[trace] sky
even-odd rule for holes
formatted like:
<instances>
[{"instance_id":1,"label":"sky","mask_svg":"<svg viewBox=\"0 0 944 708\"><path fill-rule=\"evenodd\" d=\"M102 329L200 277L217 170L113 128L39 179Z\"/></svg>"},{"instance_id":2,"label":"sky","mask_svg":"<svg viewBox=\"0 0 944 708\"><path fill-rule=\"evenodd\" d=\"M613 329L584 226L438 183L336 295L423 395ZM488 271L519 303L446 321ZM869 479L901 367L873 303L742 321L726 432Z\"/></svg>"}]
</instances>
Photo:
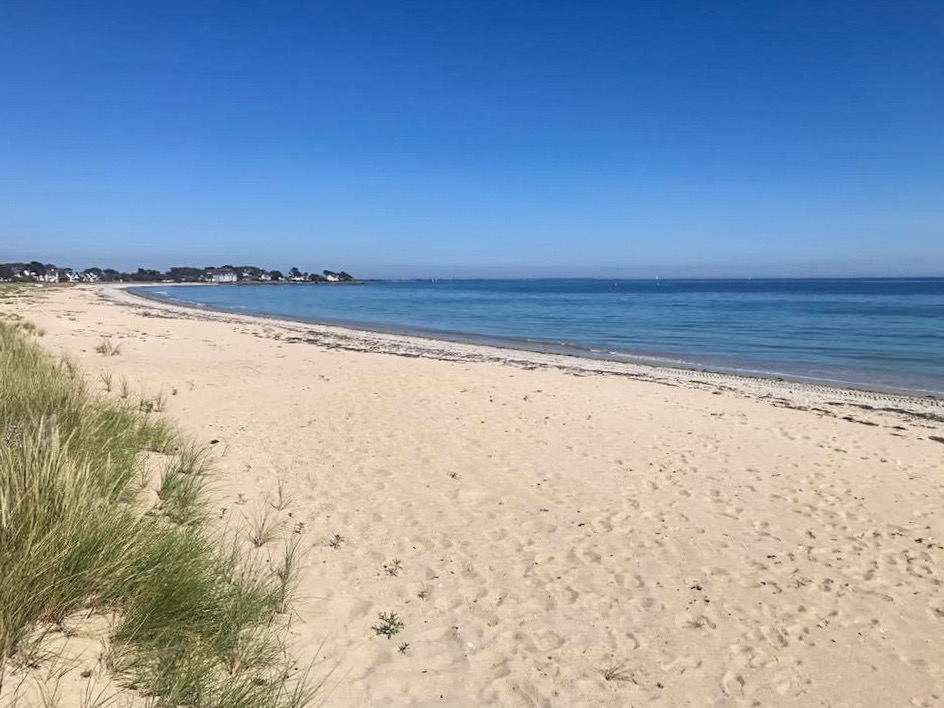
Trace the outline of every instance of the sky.
<instances>
[{"instance_id":1,"label":"sky","mask_svg":"<svg viewBox=\"0 0 944 708\"><path fill-rule=\"evenodd\" d=\"M229 263L312 270L342 268L363 277L605 276L656 277L944 275L944 2L922 2L699 2L489 2L441 0L425 2L221 2L109 0L62 2L0 0L0 261L37 259L70 266L159 267Z\"/></svg>"}]
</instances>

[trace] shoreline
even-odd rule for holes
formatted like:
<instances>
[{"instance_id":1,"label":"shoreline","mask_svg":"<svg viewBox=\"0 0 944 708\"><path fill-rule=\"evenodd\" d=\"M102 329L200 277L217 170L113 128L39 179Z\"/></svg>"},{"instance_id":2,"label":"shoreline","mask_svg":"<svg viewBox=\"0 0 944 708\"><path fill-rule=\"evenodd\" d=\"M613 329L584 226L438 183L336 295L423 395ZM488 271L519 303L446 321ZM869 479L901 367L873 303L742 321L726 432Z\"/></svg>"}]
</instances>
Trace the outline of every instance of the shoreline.
<instances>
[{"instance_id":1,"label":"shoreline","mask_svg":"<svg viewBox=\"0 0 944 708\"><path fill-rule=\"evenodd\" d=\"M315 334L338 338L333 348L346 348L356 351L381 351L396 355L451 360L466 358L495 361L518 366L544 366L586 374L593 373L625 376L658 382L683 382L736 391L763 398L786 395L800 403L841 403L880 410L905 413L944 422L944 397L933 392L920 393L879 386L870 387L851 382L831 381L765 372L739 372L681 363L665 363L643 356L633 360L594 355L590 350L578 345L552 344L529 347L525 341L518 346L499 337L459 335L447 332L417 332L303 319L271 314L255 314L180 302L131 291L160 286L121 285L105 287L102 292L125 295L110 298L127 306L151 305L157 308L210 319L233 317L310 330Z\"/></svg>"},{"instance_id":2,"label":"shoreline","mask_svg":"<svg viewBox=\"0 0 944 708\"><path fill-rule=\"evenodd\" d=\"M84 386L101 399L166 416L203 449L212 468L210 513L221 529L271 529L274 537L249 551L262 567L277 562L284 542L298 548L298 599L287 644L301 664L333 669L324 703L335 706L470 706L779 705L936 705L944 691L944 648L937 639L944 616L940 587L944 573L944 487L939 470L944 441L944 412L936 401L381 334L167 305L113 287L41 288L8 301L13 312L33 324L42 347L77 364ZM100 643L91 627L81 638L94 669ZM400 620L392 640L376 630L383 616ZM81 697L86 680L78 667L67 690Z\"/></svg>"}]
</instances>

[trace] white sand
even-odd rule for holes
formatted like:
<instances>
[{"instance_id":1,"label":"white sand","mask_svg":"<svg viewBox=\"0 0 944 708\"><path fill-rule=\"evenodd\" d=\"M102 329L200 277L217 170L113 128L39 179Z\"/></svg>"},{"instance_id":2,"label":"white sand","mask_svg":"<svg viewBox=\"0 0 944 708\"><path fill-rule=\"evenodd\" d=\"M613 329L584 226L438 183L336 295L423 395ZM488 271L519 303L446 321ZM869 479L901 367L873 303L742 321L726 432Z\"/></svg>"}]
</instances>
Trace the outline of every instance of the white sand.
<instances>
[{"instance_id":1,"label":"white sand","mask_svg":"<svg viewBox=\"0 0 944 708\"><path fill-rule=\"evenodd\" d=\"M326 659L316 671L334 666L326 706L736 706L928 706L944 704L944 547L944 443L944 405L938 401L591 361L185 310L140 301L114 288L53 289L18 310L45 329L44 345L76 356L96 387L99 370L126 377L136 389L167 394L168 414L205 442L216 438L218 513L235 524L263 507L301 535L306 553L294 639L299 656ZM406 627L390 641L371 631L379 612L397 612ZM123 344L121 356L103 357L93 351L103 335ZM273 505L281 481L287 505L278 512ZM336 550L326 543L336 533L345 539ZM395 576L384 571L397 559L402 563ZM609 681L601 671L618 667Z\"/></svg>"}]
</instances>

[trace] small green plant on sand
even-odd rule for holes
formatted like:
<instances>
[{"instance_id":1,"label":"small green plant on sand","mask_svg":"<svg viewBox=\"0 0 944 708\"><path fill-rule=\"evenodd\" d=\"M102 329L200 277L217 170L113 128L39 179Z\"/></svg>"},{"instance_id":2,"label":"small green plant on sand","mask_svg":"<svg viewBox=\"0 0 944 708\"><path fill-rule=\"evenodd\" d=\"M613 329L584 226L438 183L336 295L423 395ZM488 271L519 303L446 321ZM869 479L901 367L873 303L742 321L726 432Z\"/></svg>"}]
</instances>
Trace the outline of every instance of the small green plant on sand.
<instances>
[{"instance_id":1,"label":"small green plant on sand","mask_svg":"<svg viewBox=\"0 0 944 708\"><path fill-rule=\"evenodd\" d=\"M402 568L402 561L399 559L395 559L390 562L383 565L384 571L389 575L393 577L397 576Z\"/></svg>"},{"instance_id":2,"label":"small green plant on sand","mask_svg":"<svg viewBox=\"0 0 944 708\"><path fill-rule=\"evenodd\" d=\"M632 677L623 663L615 663L604 667L599 670L605 681L611 681L624 682L632 680Z\"/></svg>"},{"instance_id":3,"label":"small green plant on sand","mask_svg":"<svg viewBox=\"0 0 944 708\"><path fill-rule=\"evenodd\" d=\"M371 627L377 636L385 636L389 639L396 635L404 628L404 624L400 617L395 613L389 613L381 612L378 616L378 622Z\"/></svg>"}]
</instances>

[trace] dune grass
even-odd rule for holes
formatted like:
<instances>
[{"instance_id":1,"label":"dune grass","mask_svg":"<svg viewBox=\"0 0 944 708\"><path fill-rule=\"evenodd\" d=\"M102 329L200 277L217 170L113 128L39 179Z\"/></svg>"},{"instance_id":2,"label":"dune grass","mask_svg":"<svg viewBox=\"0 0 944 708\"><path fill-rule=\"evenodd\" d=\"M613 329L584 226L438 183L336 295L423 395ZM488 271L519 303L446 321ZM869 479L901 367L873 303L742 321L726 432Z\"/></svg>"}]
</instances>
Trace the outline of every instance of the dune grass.
<instances>
[{"instance_id":1,"label":"dune grass","mask_svg":"<svg viewBox=\"0 0 944 708\"><path fill-rule=\"evenodd\" d=\"M46 354L21 324L0 321L0 702L11 689L11 673L30 652L36 636L73 618L98 613L114 618L105 662L117 682L159 706L254 708L293 708L310 702L313 693L305 671L295 669L282 644L287 595L297 563L293 554L275 573L250 560L254 553L209 527L203 510L207 457L155 415L118 398L91 395L77 367ZM166 462L157 486L158 503L148 503L145 492L152 483L144 469L148 457Z\"/></svg>"},{"instance_id":2,"label":"dune grass","mask_svg":"<svg viewBox=\"0 0 944 708\"><path fill-rule=\"evenodd\" d=\"M95 348L96 352L104 356L116 356L121 353L122 345L121 343L116 344L109 338L103 338Z\"/></svg>"}]
</instances>

